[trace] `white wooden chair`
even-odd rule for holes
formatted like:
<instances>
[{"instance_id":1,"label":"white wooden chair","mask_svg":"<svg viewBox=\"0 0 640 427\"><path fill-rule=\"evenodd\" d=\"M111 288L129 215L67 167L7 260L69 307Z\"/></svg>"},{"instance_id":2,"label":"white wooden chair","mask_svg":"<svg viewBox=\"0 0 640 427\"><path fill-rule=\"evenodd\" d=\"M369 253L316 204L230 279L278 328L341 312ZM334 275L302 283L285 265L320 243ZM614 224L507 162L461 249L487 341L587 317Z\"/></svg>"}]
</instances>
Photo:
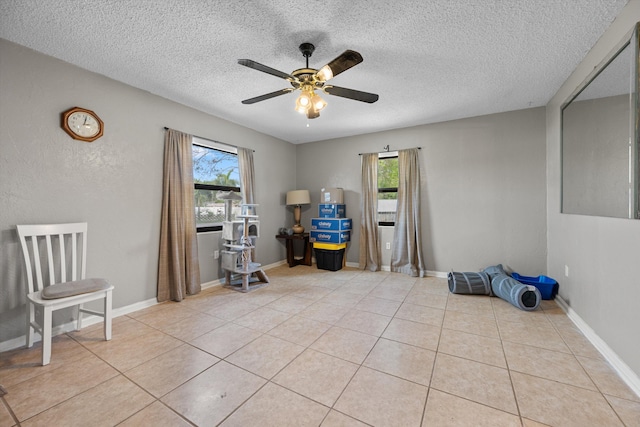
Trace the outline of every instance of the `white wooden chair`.
<instances>
[{"instance_id":1,"label":"white wooden chair","mask_svg":"<svg viewBox=\"0 0 640 427\"><path fill-rule=\"evenodd\" d=\"M26 345L32 347L34 338L33 331L39 332L42 338L42 365L48 365L51 356L52 320L53 311L69 307L76 306L77 330L82 328L82 312L104 317L104 332L105 340L111 340L112 302L112 294L113 286L103 279L85 279L87 243L87 223L72 223L70 224L18 225L17 230L25 262L27 277L27 322ZM104 311L99 312L82 308L84 303L104 298ZM36 321L36 307L40 307L42 314L42 322Z\"/></svg>"}]
</instances>

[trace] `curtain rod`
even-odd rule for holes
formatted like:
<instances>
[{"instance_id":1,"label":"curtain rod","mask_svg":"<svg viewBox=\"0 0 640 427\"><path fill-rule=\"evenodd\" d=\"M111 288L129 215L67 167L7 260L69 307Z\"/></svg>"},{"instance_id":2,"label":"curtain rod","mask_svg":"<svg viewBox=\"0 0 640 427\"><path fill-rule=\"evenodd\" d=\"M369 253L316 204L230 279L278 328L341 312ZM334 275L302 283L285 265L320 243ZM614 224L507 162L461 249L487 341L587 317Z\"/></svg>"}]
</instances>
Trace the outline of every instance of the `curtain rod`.
<instances>
[{"instance_id":1,"label":"curtain rod","mask_svg":"<svg viewBox=\"0 0 640 427\"><path fill-rule=\"evenodd\" d=\"M373 154L381 154L388 153L392 151L400 151L398 150L390 150L388 145L382 148L386 151L375 153ZM413 148L422 149L422 147L417 146L419 147L415 147ZM367 153L359 153L360 156ZM400 149L403 150L407 150L405 149Z\"/></svg>"},{"instance_id":2,"label":"curtain rod","mask_svg":"<svg viewBox=\"0 0 640 427\"><path fill-rule=\"evenodd\" d=\"M203 139L221 144L236 148L243 148L245 147L240 147L222 142L218 141L212 140L209 138L207 138L195 135L191 135L194 137L198 138ZM172 128L170 128L165 126L164 129L164 130L168 130ZM253 150L251 151L255 152L255 150Z\"/></svg>"}]
</instances>

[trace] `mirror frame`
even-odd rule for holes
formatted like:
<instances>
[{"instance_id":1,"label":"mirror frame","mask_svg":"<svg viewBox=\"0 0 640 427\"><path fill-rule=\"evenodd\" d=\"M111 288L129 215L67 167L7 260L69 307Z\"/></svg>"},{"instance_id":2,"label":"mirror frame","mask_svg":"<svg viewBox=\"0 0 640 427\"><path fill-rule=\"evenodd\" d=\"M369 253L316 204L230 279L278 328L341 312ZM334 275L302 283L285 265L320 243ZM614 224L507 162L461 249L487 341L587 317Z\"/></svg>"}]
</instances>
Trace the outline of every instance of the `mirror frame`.
<instances>
[{"instance_id":1,"label":"mirror frame","mask_svg":"<svg viewBox=\"0 0 640 427\"><path fill-rule=\"evenodd\" d=\"M596 213L574 212L565 212L564 206L565 196L564 192L565 186L565 154L564 150L565 128L565 110L618 56L624 49L630 46L632 50L632 59L634 63L629 82L633 82L630 94L632 98L629 116L629 136L634 142L630 144L629 163L629 173L632 184L629 196L628 216L607 216L625 219L640 219L640 122L640 100L638 94L640 87L640 21L625 36L578 86L561 106L560 145L560 213L574 215L604 216Z\"/></svg>"}]
</instances>

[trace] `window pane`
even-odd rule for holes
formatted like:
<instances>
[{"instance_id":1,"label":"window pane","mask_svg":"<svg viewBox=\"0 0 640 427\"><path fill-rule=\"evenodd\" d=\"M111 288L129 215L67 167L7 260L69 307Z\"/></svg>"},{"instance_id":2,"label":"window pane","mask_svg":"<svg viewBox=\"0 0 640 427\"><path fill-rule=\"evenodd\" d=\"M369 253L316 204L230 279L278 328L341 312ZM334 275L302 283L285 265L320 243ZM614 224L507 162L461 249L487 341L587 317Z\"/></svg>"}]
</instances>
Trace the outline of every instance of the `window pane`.
<instances>
[{"instance_id":1,"label":"window pane","mask_svg":"<svg viewBox=\"0 0 640 427\"><path fill-rule=\"evenodd\" d=\"M224 201L216 198L218 191L237 191L240 185L238 159L236 154L227 152L204 146L192 144L193 163L194 183L196 187L194 193L195 212L197 229L201 232L203 227L214 227L221 226L226 217ZM240 201L234 201L231 218L240 213Z\"/></svg>"},{"instance_id":2,"label":"window pane","mask_svg":"<svg viewBox=\"0 0 640 427\"><path fill-rule=\"evenodd\" d=\"M216 194L221 190L210 190L196 189L195 193L196 227L201 227L221 225L221 224L225 219L225 204L223 200L216 199ZM241 209L240 205L240 201L233 201L232 214L231 218L234 219L236 215L240 214Z\"/></svg>"},{"instance_id":3,"label":"window pane","mask_svg":"<svg viewBox=\"0 0 640 427\"><path fill-rule=\"evenodd\" d=\"M390 157L388 158L380 158L378 161L378 188L397 188L399 183L398 176L398 157Z\"/></svg>"},{"instance_id":4,"label":"window pane","mask_svg":"<svg viewBox=\"0 0 640 427\"><path fill-rule=\"evenodd\" d=\"M384 157L378 160L378 223L394 224L396 218L397 204L398 172L398 157Z\"/></svg>"},{"instance_id":5,"label":"window pane","mask_svg":"<svg viewBox=\"0 0 640 427\"><path fill-rule=\"evenodd\" d=\"M397 207L397 192L387 192L383 193L378 193L378 222L395 222Z\"/></svg>"},{"instance_id":6,"label":"window pane","mask_svg":"<svg viewBox=\"0 0 640 427\"><path fill-rule=\"evenodd\" d=\"M193 159L194 181L196 183L219 185L233 187L240 187L238 159L236 154L224 152L207 147L196 145L192 145Z\"/></svg>"}]
</instances>

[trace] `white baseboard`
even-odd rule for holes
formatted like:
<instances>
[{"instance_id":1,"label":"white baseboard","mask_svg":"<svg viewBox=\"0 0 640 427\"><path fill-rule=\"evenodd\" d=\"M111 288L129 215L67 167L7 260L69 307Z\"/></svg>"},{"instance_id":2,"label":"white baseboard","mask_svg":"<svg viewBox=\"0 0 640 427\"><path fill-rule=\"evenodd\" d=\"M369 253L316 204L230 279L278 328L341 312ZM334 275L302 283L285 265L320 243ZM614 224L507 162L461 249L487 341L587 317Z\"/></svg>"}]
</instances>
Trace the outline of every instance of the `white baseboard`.
<instances>
[{"instance_id":1,"label":"white baseboard","mask_svg":"<svg viewBox=\"0 0 640 427\"><path fill-rule=\"evenodd\" d=\"M264 270L270 270L268 269L279 267L279 266L287 264L287 262L286 260L282 260L274 263L263 266L262 266Z\"/></svg>"},{"instance_id":2,"label":"white baseboard","mask_svg":"<svg viewBox=\"0 0 640 427\"><path fill-rule=\"evenodd\" d=\"M447 278L448 273L446 272L433 271L427 270L426 273L426 277L430 277ZM387 272L391 272L390 266L381 266L381 271ZM359 267L359 263L347 263L347 266ZM352 265L349 264L354 264Z\"/></svg>"},{"instance_id":3,"label":"white baseboard","mask_svg":"<svg viewBox=\"0 0 640 427\"><path fill-rule=\"evenodd\" d=\"M117 308L112 310L112 317L115 318L121 316L158 304L157 298L151 299L139 302L123 307ZM0 342L0 352L12 350L26 345L26 336L24 335L19 337L5 341ZM54 336L65 333L71 332L76 330L76 322L72 321L55 327L52 330L52 336ZM82 323L83 327L90 326L102 322L103 318L100 316L91 315L82 318ZM34 334L34 342L38 342L41 341L41 337L36 331Z\"/></svg>"},{"instance_id":4,"label":"white baseboard","mask_svg":"<svg viewBox=\"0 0 640 427\"><path fill-rule=\"evenodd\" d=\"M203 290L208 289L214 287L218 287L223 285L223 279L219 279L217 280L216 280L208 282L201 284L201 289Z\"/></svg>"},{"instance_id":5,"label":"white baseboard","mask_svg":"<svg viewBox=\"0 0 640 427\"><path fill-rule=\"evenodd\" d=\"M558 304L577 327L612 366L626 384L631 388L634 393L640 397L640 377L620 358L570 306L558 295L555 299Z\"/></svg>"},{"instance_id":6,"label":"white baseboard","mask_svg":"<svg viewBox=\"0 0 640 427\"><path fill-rule=\"evenodd\" d=\"M445 280L448 276L448 272L432 271L427 270L427 277L432 277L445 278Z\"/></svg>"},{"instance_id":7,"label":"white baseboard","mask_svg":"<svg viewBox=\"0 0 640 427\"><path fill-rule=\"evenodd\" d=\"M0 352L3 352L15 349L26 345L26 337L24 334L23 336L17 337L6 341L0 342ZM34 337L34 342L36 337L40 337L36 334Z\"/></svg>"}]
</instances>

